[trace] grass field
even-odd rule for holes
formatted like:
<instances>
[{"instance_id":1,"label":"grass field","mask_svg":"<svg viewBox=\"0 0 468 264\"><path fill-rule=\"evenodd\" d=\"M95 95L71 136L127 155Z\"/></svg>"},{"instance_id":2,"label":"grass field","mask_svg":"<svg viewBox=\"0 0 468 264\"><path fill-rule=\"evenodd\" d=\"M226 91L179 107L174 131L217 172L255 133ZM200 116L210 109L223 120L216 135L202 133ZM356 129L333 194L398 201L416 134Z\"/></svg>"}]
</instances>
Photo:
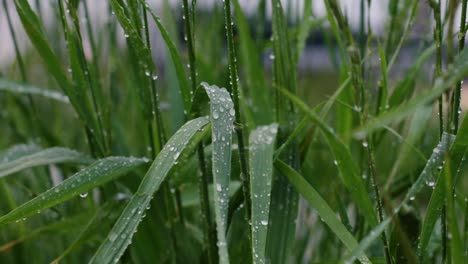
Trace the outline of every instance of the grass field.
<instances>
[{"instance_id":1,"label":"grass field","mask_svg":"<svg viewBox=\"0 0 468 264\"><path fill-rule=\"evenodd\" d=\"M19 38L12 37L16 59L0 76L0 263L387 263L465 263L468 258L468 134L467 95L462 88L468 73L468 53L465 46L467 0L453 1L442 11L440 0L389 0L389 19L384 34L374 35L369 22L369 5L378 5L378 1L361 1L360 30L354 32L337 0L325 0L327 16L312 16L312 0L304 0L303 15L297 18L278 0L270 0L272 16L267 15L266 0L247 18L237 0L219 1L210 12L198 10L196 1L181 0L180 9L172 9L167 0L155 11L143 0L110 0L105 11L112 18L102 27L94 27L86 1L72 0L42 1L2 0L3 12L11 23L12 10L20 17L21 25L9 23L10 35L15 36L20 29L25 31L33 48L27 51ZM315 59L304 55L312 34L321 35L333 69L298 70L300 61ZM422 5L430 11L423 39L409 39ZM52 18L34 10L50 3L53 7ZM152 29L156 29L165 46L156 46ZM43 24L53 19L53 26Z\"/></svg>"}]
</instances>

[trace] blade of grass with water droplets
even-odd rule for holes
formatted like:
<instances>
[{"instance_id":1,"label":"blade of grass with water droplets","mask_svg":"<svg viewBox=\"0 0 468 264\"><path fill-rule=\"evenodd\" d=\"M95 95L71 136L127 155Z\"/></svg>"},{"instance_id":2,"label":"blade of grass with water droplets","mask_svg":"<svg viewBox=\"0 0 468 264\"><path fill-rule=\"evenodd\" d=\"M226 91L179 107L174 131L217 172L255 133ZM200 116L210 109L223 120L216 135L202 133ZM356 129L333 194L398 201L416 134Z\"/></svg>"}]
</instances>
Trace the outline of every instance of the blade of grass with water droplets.
<instances>
[{"instance_id":1,"label":"blade of grass with water droplets","mask_svg":"<svg viewBox=\"0 0 468 264\"><path fill-rule=\"evenodd\" d=\"M325 224L327 224L335 234L344 244L350 252L358 246L358 243L354 236L350 233L342 222L337 218L336 214L316 190L297 172L285 163L278 159L275 163L275 167L277 168L285 175L298 191L309 203L317 212ZM370 263L369 259L362 253L360 253L359 258L362 263Z\"/></svg>"},{"instance_id":2,"label":"blade of grass with water droplets","mask_svg":"<svg viewBox=\"0 0 468 264\"><path fill-rule=\"evenodd\" d=\"M468 73L468 50L464 49L457 57L456 61L443 73L441 77L436 80L433 88L426 92L418 94L418 96L406 103L396 107L381 115L373 119L372 119L354 132L354 137L360 139L364 138L368 134L392 122L399 121L409 114L413 113L415 109L423 105L429 104L441 96L447 89L452 88L459 80L464 78Z\"/></svg>"},{"instance_id":3,"label":"blade of grass with water droplets","mask_svg":"<svg viewBox=\"0 0 468 264\"><path fill-rule=\"evenodd\" d=\"M263 126L256 129L250 134L249 141L249 164L250 170L251 188L250 192L252 204L252 249L253 263L265 263L266 240L267 236L269 217L270 203L273 169L273 157L275 140L278 128L278 124L274 124L267 126Z\"/></svg>"},{"instance_id":4,"label":"blade of grass with water droplets","mask_svg":"<svg viewBox=\"0 0 468 264\"><path fill-rule=\"evenodd\" d=\"M0 153L0 164L1 164L20 158L20 157L30 155L35 153L41 151L40 147L34 144L19 144L13 146L6 150Z\"/></svg>"},{"instance_id":5,"label":"blade of grass with water droplets","mask_svg":"<svg viewBox=\"0 0 468 264\"><path fill-rule=\"evenodd\" d=\"M338 168L341 180L364 215L371 226L377 226L377 218L371 201L369 195L362 195L368 193L365 185L359 174L358 167L353 158L348 148L325 122L323 122L321 118L301 100L286 90L280 89L281 92L285 95L300 109L319 127L325 137L333 155L335 160L335 164Z\"/></svg>"},{"instance_id":6,"label":"blade of grass with water droplets","mask_svg":"<svg viewBox=\"0 0 468 264\"><path fill-rule=\"evenodd\" d=\"M16 157L7 161L2 162L0 159L0 178L22 170L28 168L43 165L62 163L73 163L88 164L94 161L86 155L70 149L59 147L55 147L47 149L38 151L21 156Z\"/></svg>"},{"instance_id":7,"label":"blade of grass with water droplets","mask_svg":"<svg viewBox=\"0 0 468 264\"><path fill-rule=\"evenodd\" d=\"M441 173L437 179L434 190L431 196L421 230L420 239L418 245L418 252L420 256L425 252L427 247L436 223L440 216L440 210L444 203L446 193L445 186L445 175ZM450 162L450 172L452 175L456 175L456 171L463 162L463 158L468 147L468 115L465 115L459 130L448 155ZM442 173L446 171L445 164Z\"/></svg>"},{"instance_id":8,"label":"blade of grass with water droplets","mask_svg":"<svg viewBox=\"0 0 468 264\"><path fill-rule=\"evenodd\" d=\"M216 220L218 244L218 252L221 264L229 263L227 244L226 239L227 217L229 201L229 187L231 168L231 149L233 124L235 112L232 100L227 90L207 83L201 83L210 99L211 105L210 107L212 128L212 168L214 192L215 216Z\"/></svg>"},{"instance_id":9,"label":"blade of grass with water droplets","mask_svg":"<svg viewBox=\"0 0 468 264\"><path fill-rule=\"evenodd\" d=\"M184 67L178 51L175 45L170 38L169 34L164 27L160 21L160 18L156 16L152 10L146 5L143 6L149 11L161 34L165 42L170 54L173 63L175 68L175 70L179 84L184 106L185 112L189 113L191 106L191 100L190 87L186 77Z\"/></svg>"},{"instance_id":10,"label":"blade of grass with water droplets","mask_svg":"<svg viewBox=\"0 0 468 264\"><path fill-rule=\"evenodd\" d=\"M88 167L68 178L62 182L20 206L0 218L0 225L15 221L37 213L40 211L64 202L82 193L85 193L94 188L112 180L128 172L145 163L145 159L122 157L108 157L95 162Z\"/></svg>"},{"instance_id":11,"label":"blade of grass with water droplets","mask_svg":"<svg viewBox=\"0 0 468 264\"><path fill-rule=\"evenodd\" d=\"M108 263L118 261L131 242L133 236L148 207L153 196L172 168L180 160L182 151L186 151L190 152L192 150L187 146L195 146L197 141L201 140L203 133L197 133L203 130L208 123L207 117L201 117L190 121L185 124L172 136L156 158L138 187L138 189L127 205L107 237L102 243L89 263Z\"/></svg>"},{"instance_id":12,"label":"blade of grass with water droplets","mask_svg":"<svg viewBox=\"0 0 468 264\"><path fill-rule=\"evenodd\" d=\"M393 216L395 216L405 204L414 199L414 198L425 185L434 186L434 181L436 176L439 172L439 168L442 164L446 154L453 142L453 135L444 133L442 139L442 141L437 145L427 163L415 182L411 187L403 200L398 207L395 208L390 216L389 216L376 227L360 242L359 246L352 251L346 258L347 262L351 263L365 250L370 246L375 239L377 239L391 221Z\"/></svg>"},{"instance_id":13,"label":"blade of grass with water droplets","mask_svg":"<svg viewBox=\"0 0 468 264\"><path fill-rule=\"evenodd\" d=\"M60 93L56 91L45 89L40 88L24 83L17 82L9 80L0 77L0 91L5 91L17 94L21 94L38 95L50 99L69 104L70 102L67 96Z\"/></svg>"}]
</instances>

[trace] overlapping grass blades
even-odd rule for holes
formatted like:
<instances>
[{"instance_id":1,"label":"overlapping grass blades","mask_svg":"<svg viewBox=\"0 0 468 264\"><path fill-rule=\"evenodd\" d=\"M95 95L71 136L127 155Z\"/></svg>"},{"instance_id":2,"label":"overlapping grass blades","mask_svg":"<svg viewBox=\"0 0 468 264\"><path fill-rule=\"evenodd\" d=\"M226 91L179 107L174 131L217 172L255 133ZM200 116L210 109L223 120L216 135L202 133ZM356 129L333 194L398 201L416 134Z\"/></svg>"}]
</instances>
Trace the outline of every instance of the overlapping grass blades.
<instances>
[{"instance_id":1,"label":"overlapping grass blades","mask_svg":"<svg viewBox=\"0 0 468 264\"><path fill-rule=\"evenodd\" d=\"M88 164L94 161L86 155L70 149L59 147L54 147L48 149L37 151L32 152L34 153L23 153L26 155L15 155L14 159L10 158L7 160L0 158L0 177L3 177L9 175L27 168L44 165L62 163L69 163Z\"/></svg>"},{"instance_id":2,"label":"overlapping grass blades","mask_svg":"<svg viewBox=\"0 0 468 264\"><path fill-rule=\"evenodd\" d=\"M273 159L274 147L278 126L277 124L272 124L268 126L263 126L256 129L250 134L249 141L249 163L251 188L250 193L252 204L252 229L252 250L253 264L266 263L266 243L269 219L271 192L273 172Z\"/></svg>"},{"instance_id":3,"label":"overlapping grass blades","mask_svg":"<svg viewBox=\"0 0 468 264\"><path fill-rule=\"evenodd\" d=\"M460 128L447 156L448 162L445 162L444 166L438 176L439 177L433 179L432 184L434 188L427 209L426 215L425 215L418 244L418 254L422 257L427 247L435 225L440 215L440 211L447 198L452 195L452 191L453 186L446 186L446 181L450 174L452 178L456 176L459 167L463 165L464 157L468 148L468 115L465 116L460 126ZM445 160L444 156L441 160Z\"/></svg>"},{"instance_id":4,"label":"overlapping grass blades","mask_svg":"<svg viewBox=\"0 0 468 264\"><path fill-rule=\"evenodd\" d=\"M212 125L212 167L214 194L214 206L217 229L218 249L219 259L220 263L229 263L227 244L226 239L227 217L229 201L229 186L231 170L231 147L233 124L235 113L234 106L229 94L226 89L215 86L208 85L207 83L201 83L210 99L210 118Z\"/></svg>"},{"instance_id":5,"label":"overlapping grass blades","mask_svg":"<svg viewBox=\"0 0 468 264\"><path fill-rule=\"evenodd\" d=\"M335 234L345 245L349 251L353 250L358 247L358 242L346 227L337 217L335 213L321 196L302 176L289 166L280 160L277 160L274 165L285 175L298 191L309 203L317 212L322 219L324 223L328 225ZM369 259L363 253L359 253L359 260L363 263L370 263Z\"/></svg>"},{"instance_id":6,"label":"overlapping grass blades","mask_svg":"<svg viewBox=\"0 0 468 264\"><path fill-rule=\"evenodd\" d=\"M361 195L367 193L368 193L366 186L359 173L359 168L353 158L348 148L338 137L328 125L323 122L321 118L316 115L307 105L298 98L286 90L281 90L282 93L292 100L292 102L308 116L312 122L313 122L318 126L325 137L334 157L334 162L340 173L340 178L345 186L348 190L356 203L372 227L377 225L377 218L372 204L373 204L368 195Z\"/></svg>"},{"instance_id":7,"label":"overlapping grass blades","mask_svg":"<svg viewBox=\"0 0 468 264\"><path fill-rule=\"evenodd\" d=\"M145 163L145 159L121 157L109 157L97 161L88 167L68 178L59 184L13 210L0 218L0 225L8 223L22 219L37 213L43 210L64 202L83 193L87 192L98 186L102 185L128 172Z\"/></svg>"},{"instance_id":8,"label":"overlapping grass blades","mask_svg":"<svg viewBox=\"0 0 468 264\"><path fill-rule=\"evenodd\" d=\"M209 121L206 117L201 117L188 122L179 129L169 140L153 162L151 166L140 184L137 191L132 197L112 229L89 263L108 263L118 261L131 242L140 222L145 215L145 210L147 210L154 193L158 190L161 184L165 179L171 169L179 160L183 151L190 151L186 146L192 145L201 139L203 133L198 133L204 130Z\"/></svg>"},{"instance_id":9,"label":"overlapping grass blades","mask_svg":"<svg viewBox=\"0 0 468 264\"><path fill-rule=\"evenodd\" d=\"M455 62L443 73L442 77L438 78L435 83L433 88L427 92L423 92L413 99L404 104L400 105L377 117L371 120L355 131L354 136L361 139L367 134L393 122L399 121L419 107L431 103L444 93L448 89L453 87L461 79L468 74L468 50L463 50L457 57Z\"/></svg>"},{"instance_id":10,"label":"overlapping grass blades","mask_svg":"<svg viewBox=\"0 0 468 264\"><path fill-rule=\"evenodd\" d=\"M369 247L374 240L378 238L381 233L385 231L385 229L391 221L392 219L401 209L405 205L409 202L415 199L415 197L421 190L425 186L433 187L437 176L444 161L445 156L452 145L454 141L453 135L448 134L444 134L440 143L434 149L424 168L416 180L408 191L400 205L394 208L393 212L383 221L377 226L360 242L359 246L352 251L347 257L346 259L351 262L357 258L363 251Z\"/></svg>"}]
</instances>

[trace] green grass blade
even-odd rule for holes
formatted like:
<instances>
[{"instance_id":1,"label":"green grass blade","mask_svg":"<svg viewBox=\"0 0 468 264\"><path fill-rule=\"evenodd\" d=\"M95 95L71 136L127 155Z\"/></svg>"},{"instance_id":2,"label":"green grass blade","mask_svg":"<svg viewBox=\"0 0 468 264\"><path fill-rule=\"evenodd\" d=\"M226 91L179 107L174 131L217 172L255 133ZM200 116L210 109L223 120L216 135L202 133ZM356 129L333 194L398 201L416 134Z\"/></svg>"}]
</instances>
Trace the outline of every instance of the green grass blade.
<instances>
[{"instance_id":1,"label":"green grass blade","mask_svg":"<svg viewBox=\"0 0 468 264\"><path fill-rule=\"evenodd\" d=\"M385 229L391 221L393 216L395 216L405 204L414 199L415 197L425 185L434 186L434 180L439 171L438 167L442 165L444 158L446 154L453 142L453 136L449 134L444 134L440 143L434 149L431 156L417 179L413 184L403 200L398 207L395 208L390 216L389 216L376 227L360 242L359 246L352 251L347 257L347 261L351 263L365 250L368 248L375 239L379 238L380 234L385 231Z\"/></svg>"},{"instance_id":2,"label":"green grass blade","mask_svg":"<svg viewBox=\"0 0 468 264\"><path fill-rule=\"evenodd\" d=\"M380 128L392 122L399 121L409 114L413 113L415 109L416 109L423 105L429 104L438 98L448 89L453 87L459 80L464 78L468 73L468 50L464 50L457 58L454 64L444 73L442 77L437 79L432 89L426 92L420 94L415 98L406 103L395 108L371 120L366 124L355 131L354 136L359 139L364 138L367 134Z\"/></svg>"},{"instance_id":3,"label":"green grass blade","mask_svg":"<svg viewBox=\"0 0 468 264\"><path fill-rule=\"evenodd\" d=\"M146 5L145 7L150 13L160 32L162 37L165 42L170 54L173 63L175 68L175 70L179 84L180 90L182 96L185 112L189 113L191 106L191 98L190 87L185 74L184 66L178 51L175 45L170 38L169 34L164 27L160 21L160 18L156 16L152 10Z\"/></svg>"},{"instance_id":4,"label":"green grass blade","mask_svg":"<svg viewBox=\"0 0 468 264\"><path fill-rule=\"evenodd\" d=\"M14 81L8 80L0 77L0 91L5 91L10 92L15 94L19 94L36 95L61 102L69 104L70 102L68 96L64 95L59 92L41 88L31 85Z\"/></svg>"},{"instance_id":5,"label":"green grass blade","mask_svg":"<svg viewBox=\"0 0 468 264\"><path fill-rule=\"evenodd\" d=\"M55 206L81 194L85 193L94 188L112 180L124 174L145 163L145 159L121 157L110 157L97 161L81 171L68 178L59 184L13 210L0 218L0 225L12 222L35 214L42 210Z\"/></svg>"},{"instance_id":6,"label":"green grass blade","mask_svg":"<svg viewBox=\"0 0 468 264\"><path fill-rule=\"evenodd\" d=\"M0 162L0 178L25 169L37 166L52 164L63 163L75 163L88 164L94 161L88 156L73 150L65 148L59 147L54 147L52 148L46 149L22 156L19 156L12 160L8 160L7 162Z\"/></svg>"},{"instance_id":7,"label":"green grass blade","mask_svg":"<svg viewBox=\"0 0 468 264\"><path fill-rule=\"evenodd\" d=\"M344 184L351 194L354 200L366 218L372 227L377 225L377 218L371 201L369 195L361 195L368 193L365 184L362 179L359 172L359 168L355 162L348 147L344 144L328 125L311 109L301 100L286 90L281 89L280 91L285 95L315 123L320 129L325 137L335 159L334 163L337 167L340 173L340 177Z\"/></svg>"},{"instance_id":8,"label":"green grass blade","mask_svg":"<svg viewBox=\"0 0 468 264\"><path fill-rule=\"evenodd\" d=\"M445 196L445 181L446 175L442 173L437 179L434 190L431 196L423 223L418 247L419 255L422 256L427 248L430 238L437 220L440 216L440 210L444 204ZM450 164L450 171L451 175L456 175L456 171L463 162L463 157L468 147L468 115L465 115L453 144L448 155L450 162L445 164ZM444 164L443 173L447 170Z\"/></svg>"},{"instance_id":9,"label":"green grass blade","mask_svg":"<svg viewBox=\"0 0 468 264\"><path fill-rule=\"evenodd\" d=\"M156 158L140 184L135 194L127 205L107 237L95 254L89 263L108 263L118 261L131 242L133 236L136 231L139 224L145 214L145 210L147 209L154 194L159 188L173 166L178 163L182 151L186 151L188 144L201 139L195 135L200 131L208 124L208 120L205 116L189 121L184 125L172 136Z\"/></svg>"},{"instance_id":10,"label":"green grass blade","mask_svg":"<svg viewBox=\"0 0 468 264\"><path fill-rule=\"evenodd\" d=\"M271 190L273 170L273 157L275 140L278 128L277 123L272 125L259 127L252 132L249 138L249 162L251 185L250 193L252 202L252 249L253 263L265 263L266 240L268 228Z\"/></svg>"},{"instance_id":11,"label":"green grass blade","mask_svg":"<svg viewBox=\"0 0 468 264\"><path fill-rule=\"evenodd\" d=\"M41 151L40 147L34 144L18 144L0 153L0 164L1 164L20 158L20 157L30 155L37 152Z\"/></svg>"},{"instance_id":12,"label":"green grass blade","mask_svg":"<svg viewBox=\"0 0 468 264\"><path fill-rule=\"evenodd\" d=\"M203 82L202 85L206 91L210 99L211 105L210 107L212 128L212 168L214 192L215 215L217 228L218 248L219 260L221 264L229 263L228 250L226 240L227 217L229 201L229 187L231 168L231 147L233 124L235 113L230 95L226 89L215 86L211 86Z\"/></svg>"},{"instance_id":13,"label":"green grass blade","mask_svg":"<svg viewBox=\"0 0 468 264\"><path fill-rule=\"evenodd\" d=\"M298 191L309 203L317 212L320 217L322 218L324 223L328 225L335 234L344 244L350 251L355 249L358 245L358 243L354 236L349 232L345 226L337 217L335 213L321 196L302 176L289 166L280 160L275 161L275 167L276 167L285 175ZM370 263L369 259L361 252L358 259L363 263Z\"/></svg>"}]
</instances>

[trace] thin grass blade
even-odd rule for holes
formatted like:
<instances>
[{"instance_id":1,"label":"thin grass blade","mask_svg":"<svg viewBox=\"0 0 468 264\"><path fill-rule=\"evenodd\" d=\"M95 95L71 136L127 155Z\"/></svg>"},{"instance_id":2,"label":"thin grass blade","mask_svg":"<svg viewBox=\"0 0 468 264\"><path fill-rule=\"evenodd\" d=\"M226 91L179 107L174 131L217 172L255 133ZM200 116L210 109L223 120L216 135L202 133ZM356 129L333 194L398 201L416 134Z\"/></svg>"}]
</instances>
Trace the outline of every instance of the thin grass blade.
<instances>
[{"instance_id":1,"label":"thin grass blade","mask_svg":"<svg viewBox=\"0 0 468 264\"><path fill-rule=\"evenodd\" d=\"M358 166L355 162L348 147L344 144L329 126L311 109L301 100L286 90L280 89L281 92L285 95L300 109L309 117L311 121L315 123L322 132L325 137L335 159L334 163L337 167L340 173L340 177L344 184L351 194L351 195L371 226L377 226L377 219L372 202L370 199L369 195L362 195L368 193L365 184L360 176Z\"/></svg>"},{"instance_id":2,"label":"thin grass blade","mask_svg":"<svg viewBox=\"0 0 468 264\"><path fill-rule=\"evenodd\" d=\"M266 243L268 228L270 205L270 200L272 183L273 167L273 157L275 140L278 128L278 124L274 124L267 126L263 126L256 129L251 133L249 140L250 145L249 150L249 163L251 184L251 188L250 192L252 204L252 249L253 263L265 263L266 249Z\"/></svg>"},{"instance_id":3,"label":"thin grass blade","mask_svg":"<svg viewBox=\"0 0 468 264\"><path fill-rule=\"evenodd\" d=\"M442 141L434 149L431 156L415 182L407 193L405 197L398 207L396 207L390 215L376 227L360 242L359 246L352 251L346 258L347 262L351 263L363 252L371 245L374 240L379 238L380 234L385 231L385 229L391 221L394 216L400 211L402 207L414 198L421 190L425 185L434 186L434 180L438 173L439 169L443 162L446 154L452 144L454 139L452 135L445 133L442 138Z\"/></svg>"},{"instance_id":4,"label":"thin grass blade","mask_svg":"<svg viewBox=\"0 0 468 264\"><path fill-rule=\"evenodd\" d=\"M322 218L324 223L328 225L338 238L343 242L347 249L351 251L358 247L358 243L354 236L350 233L344 224L337 218L335 213L317 191L297 172L285 163L278 159L275 163L275 167L279 169L283 173L299 192L317 212L320 217ZM363 263L370 263L369 259L361 252L358 259Z\"/></svg>"},{"instance_id":5,"label":"thin grass blade","mask_svg":"<svg viewBox=\"0 0 468 264\"><path fill-rule=\"evenodd\" d=\"M67 96L62 94L59 92L36 87L32 85L27 84L13 81L2 78L0 78L0 91L4 91L9 92L16 94L38 95L46 98L69 104L70 102Z\"/></svg>"},{"instance_id":6,"label":"thin grass blade","mask_svg":"<svg viewBox=\"0 0 468 264\"><path fill-rule=\"evenodd\" d=\"M140 184L135 194L127 205L112 229L89 263L108 263L118 261L131 242L134 234L137 230L138 226L145 214L145 210L147 209L154 194L159 188L173 166L178 163L182 152L185 151L191 151L186 147L201 139L200 133L208 123L207 117L202 117L189 121L184 125L172 136L156 158Z\"/></svg>"},{"instance_id":7,"label":"thin grass blade","mask_svg":"<svg viewBox=\"0 0 468 264\"><path fill-rule=\"evenodd\" d=\"M145 163L146 159L122 157L109 157L97 161L81 171L68 178L59 184L13 210L0 218L0 225L1 225L22 219L35 214L43 210L64 202L83 193L85 193L94 188L117 178Z\"/></svg>"},{"instance_id":8,"label":"thin grass blade","mask_svg":"<svg viewBox=\"0 0 468 264\"><path fill-rule=\"evenodd\" d=\"M0 159L0 178L25 169L37 166L52 164L63 163L70 163L89 164L94 160L86 155L70 149L59 147L54 147L47 149L43 150L32 153L29 153L23 156L17 156L13 159L3 162L2 163Z\"/></svg>"}]
</instances>

